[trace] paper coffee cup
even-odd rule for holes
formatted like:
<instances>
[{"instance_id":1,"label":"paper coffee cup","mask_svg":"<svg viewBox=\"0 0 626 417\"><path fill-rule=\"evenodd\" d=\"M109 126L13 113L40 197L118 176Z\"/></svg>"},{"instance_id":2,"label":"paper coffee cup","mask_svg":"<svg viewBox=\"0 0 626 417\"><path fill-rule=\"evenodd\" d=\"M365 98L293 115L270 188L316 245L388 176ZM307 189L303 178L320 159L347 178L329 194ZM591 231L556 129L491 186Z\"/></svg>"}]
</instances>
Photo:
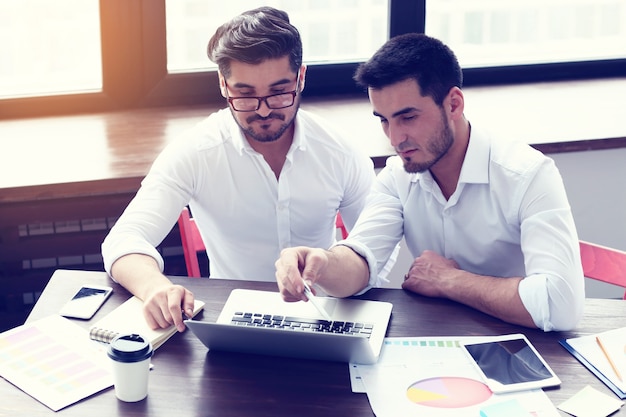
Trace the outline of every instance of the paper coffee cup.
<instances>
[{"instance_id":1,"label":"paper coffee cup","mask_svg":"<svg viewBox=\"0 0 626 417\"><path fill-rule=\"evenodd\" d=\"M143 400L147 396L148 390L148 380L150 369L150 358L152 357L153 351L151 344L138 334L126 334L117 337L111 341L107 353L111 361L115 392L117 398L122 401L129 402L135 402Z\"/></svg>"}]
</instances>

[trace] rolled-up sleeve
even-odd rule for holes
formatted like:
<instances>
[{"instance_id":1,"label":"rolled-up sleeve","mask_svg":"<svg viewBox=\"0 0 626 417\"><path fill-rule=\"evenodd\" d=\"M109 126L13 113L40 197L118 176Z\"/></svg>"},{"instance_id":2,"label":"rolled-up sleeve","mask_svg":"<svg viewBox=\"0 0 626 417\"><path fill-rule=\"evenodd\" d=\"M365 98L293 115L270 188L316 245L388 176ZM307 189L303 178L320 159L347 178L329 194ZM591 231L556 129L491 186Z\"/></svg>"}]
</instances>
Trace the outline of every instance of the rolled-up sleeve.
<instances>
[{"instance_id":1,"label":"rolled-up sleeve","mask_svg":"<svg viewBox=\"0 0 626 417\"><path fill-rule=\"evenodd\" d=\"M374 287L380 287L389 282L388 276L397 259L400 248L399 243L402 239L403 233L403 208L400 196L396 190L409 188L408 184L399 187L391 167L387 167L378 174L369 194L364 208L354 228L347 239L336 244L349 247L367 261L369 270L369 281L367 286L357 294L361 294Z\"/></svg>"},{"instance_id":2,"label":"rolled-up sleeve","mask_svg":"<svg viewBox=\"0 0 626 417\"><path fill-rule=\"evenodd\" d=\"M580 255L578 236L561 177L553 163L549 161L543 165L531 182L520 205L521 223L521 245L524 256L526 275L519 285L519 296L538 328L548 331L564 331L573 329L582 317L584 306L584 279Z\"/></svg>"},{"instance_id":3,"label":"rolled-up sleeve","mask_svg":"<svg viewBox=\"0 0 626 417\"><path fill-rule=\"evenodd\" d=\"M136 195L131 201L103 241L101 248L105 270L110 276L112 266L116 260L128 254L140 254L147 255L155 259L161 271L164 271L164 259L156 248L163 240L176 222L182 208L189 202L191 191L187 184L193 184L191 180L195 166L190 158L186 158L183 145L175 143L169 146L157 157L148 174L143 180L141 186Z\"/></svg>"},{"instance_id":4,"label":"rolled-up sleeve","mask_svg":"<svg viewBox=\"0 0 626 417\"><path fill-rule=\"evenodd\" d=\"M372 251L367 246L360 242L353 240L343 240L332 246L345 246L349 248L366 260L369 270L369 279L366 287L354 294L355 295L360 295L375 287L380 287L386 279L378 273L377 265L378 263Z\"/></svg>"}]
</instances>

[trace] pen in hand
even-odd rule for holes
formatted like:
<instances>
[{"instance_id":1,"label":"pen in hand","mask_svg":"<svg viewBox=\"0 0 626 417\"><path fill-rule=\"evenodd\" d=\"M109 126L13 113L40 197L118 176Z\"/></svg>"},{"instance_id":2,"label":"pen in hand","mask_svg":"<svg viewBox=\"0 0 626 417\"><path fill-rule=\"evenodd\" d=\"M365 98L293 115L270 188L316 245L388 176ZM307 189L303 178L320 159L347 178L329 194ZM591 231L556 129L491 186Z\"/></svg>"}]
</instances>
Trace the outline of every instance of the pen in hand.
<instances>
[{"instance_id":1,"label":"pen in hand","mask_svg":"<svg viewBox=\"0 0 626 417\"><path fill-rule=\"evenodd\" d=\"M307 298L313 305L326 321L332 321L331 317L329 315L326 311L319 303L313 294L308 284L304 281L303 280L304 286L304 293Z\"/></svg>"}]
</instances>

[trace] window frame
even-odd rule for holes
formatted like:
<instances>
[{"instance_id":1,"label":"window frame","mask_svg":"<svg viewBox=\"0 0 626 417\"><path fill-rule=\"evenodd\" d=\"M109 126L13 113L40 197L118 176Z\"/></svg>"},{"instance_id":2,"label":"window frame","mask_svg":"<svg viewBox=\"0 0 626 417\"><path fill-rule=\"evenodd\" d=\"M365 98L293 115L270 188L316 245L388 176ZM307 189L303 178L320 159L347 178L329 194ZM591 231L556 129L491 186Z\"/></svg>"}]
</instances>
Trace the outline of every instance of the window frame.
<instances>
[{"instance_id":1,"label":"window frame","mask_svg":"<svg viewBox=\"0 0 626 417\"><path fill-rule=\"evenodd\" d=\"M103 74L103 92L93 93L5 99L0 101L0 119L122 110L132 108L220 103L223 99L218 88L216 71L168 74L166 56L165 0L100 0ZM571 62L464 69L464 86L509 84L617 77L626 75L626 58L597 61ZM304 97L316 97L364 94L351 80L358 63L309 65L307 72L307 86ZM389 0L389 37L408 32L425 32L426 0Z\"/></svg>"}]
</instances>

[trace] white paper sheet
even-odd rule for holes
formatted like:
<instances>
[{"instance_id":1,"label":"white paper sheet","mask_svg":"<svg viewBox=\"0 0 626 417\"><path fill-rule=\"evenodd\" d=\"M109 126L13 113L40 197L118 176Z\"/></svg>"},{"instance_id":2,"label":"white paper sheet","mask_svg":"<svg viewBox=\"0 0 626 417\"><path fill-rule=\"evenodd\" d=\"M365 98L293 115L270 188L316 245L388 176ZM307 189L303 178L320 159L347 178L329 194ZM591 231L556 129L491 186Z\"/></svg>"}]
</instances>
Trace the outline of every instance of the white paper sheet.
<instances>
[{"instance_id":1,"label":"white paper sheet","mask_svg":"<svg viewBox=\"0 0 626 417\"><path fill-rule=\"evenodd\" d=\"M86 331L68 319L56 314L43 319L11 329L0 334L0 375L17 387L55 411L59 410L84 398L113 385L108 359L102 350L98 350L90 340Z\"/></svg>"},{"instance_id":2,"label":"white paper sheet","mask_svg":"<svg viewBox=\"0 0 626 417\"><path fill-rule=\"evenodd\" d=\"M366 392L373 410L377 417L387 417L403 415L426 415L430 417L461 416L459 415L478 416L483 407L512 399L516 399L529 414L538 417L559 417L559 412L542 390L534 390L496 395L489 390L460 347L460 340L489 340L485 337L471 338L447 337L432 338L424 337L413 338L386 338L378 364L362 365L350 364L350 369L353 387L358 392Z\"/></svg>"}]
</instances>

